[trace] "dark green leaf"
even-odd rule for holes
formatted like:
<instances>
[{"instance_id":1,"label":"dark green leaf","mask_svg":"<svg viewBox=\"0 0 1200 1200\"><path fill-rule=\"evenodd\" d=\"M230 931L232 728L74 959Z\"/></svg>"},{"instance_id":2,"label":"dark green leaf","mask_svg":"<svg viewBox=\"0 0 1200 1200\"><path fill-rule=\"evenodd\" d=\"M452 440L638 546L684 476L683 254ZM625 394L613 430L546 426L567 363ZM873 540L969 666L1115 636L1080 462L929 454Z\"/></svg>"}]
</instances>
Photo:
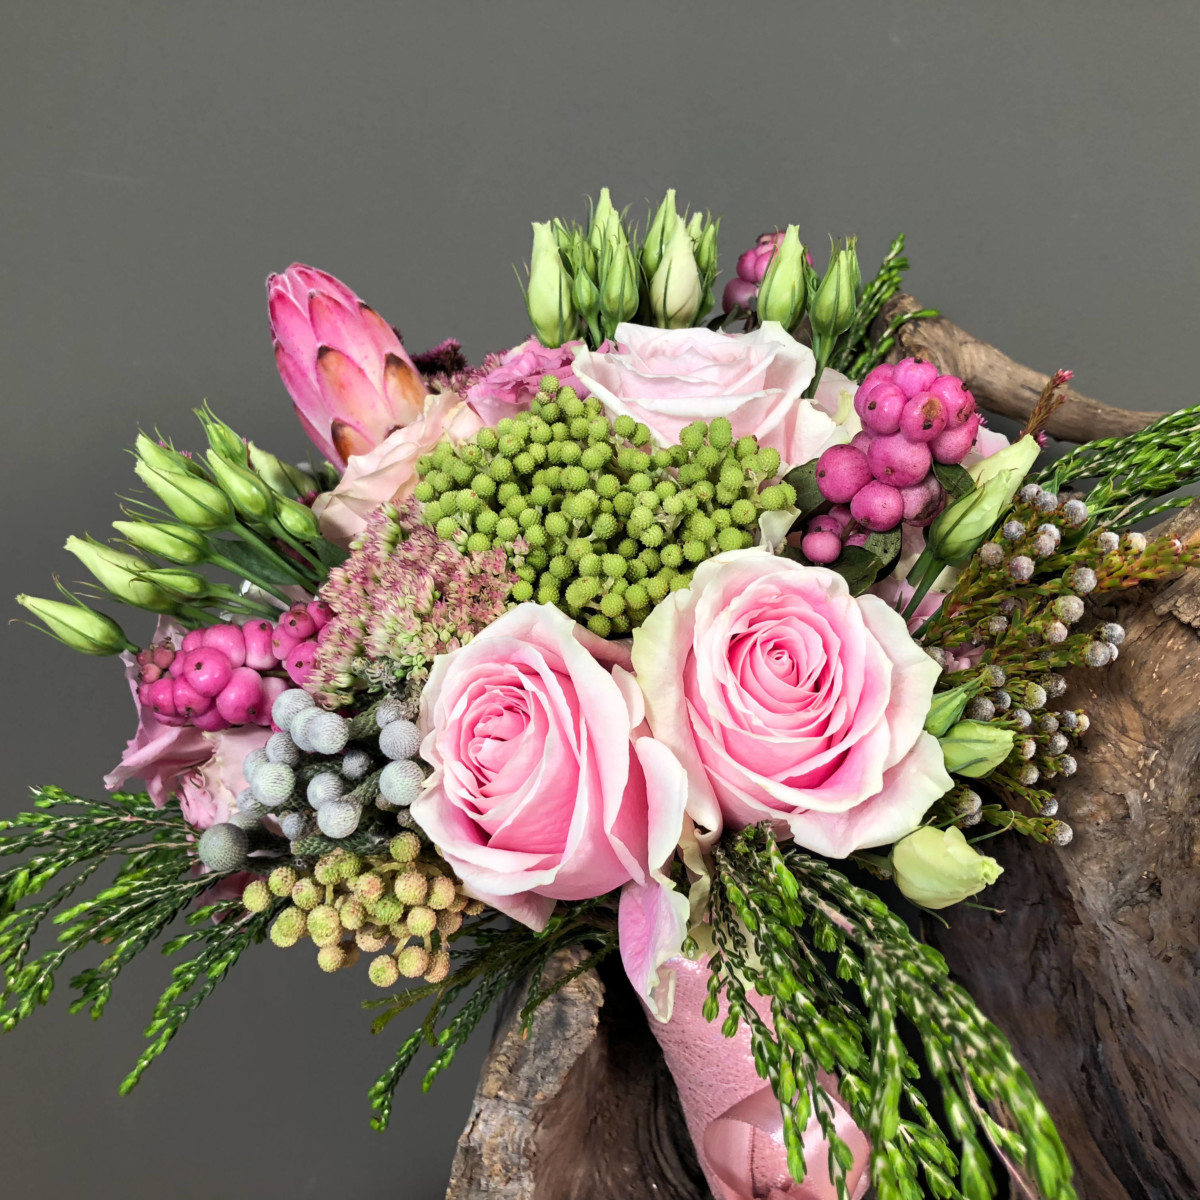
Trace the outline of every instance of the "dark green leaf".
<instances>
[{"instance_id":1,"label":"dark green leaf","mask_svg":"<svg viewBox=\"0 0 1200 1200\"><path fill-rule=\"evenodd\" d=\"M898 525L895 529L880 533L873 533L868 536L864 548L880 560L882 566L879 573L883 574L900 556L902 545L902 528Z\"/></svg>"},{"instance_id":2,"label":"dark green leaf","mask_svg":"<svg viewBox=\"0 0 1200 1200\"><path fill-rule=\"evenodd\" d=\"M829 504L820 492L816 480L816 466L818 460L814 459L805 464L795 467L787 473L784 481L792 485L796 493L796 505L799 509L802 517L809 517Z\"/></svg>"},{"instance_id":3,"label":"dark green leaf","mask_svg":"<svg viewBox=\"0 0 1200 1200\"><path fill-rule=\"evenodd\" d=\"M266 582L277 587L296 586L296 578L280 567L274 558L266 554L251 544L238 540L221 540L215 543L218 552L240 567Z\"/></svg>"},{"instance_id":4,"label":"dark green leaf","mask_svg":"<svg viewBox=\"0 0 1200 1200\"><path fill-rule=\"evenodd\" d=\"M968 471L959 464L944 464L935 462L932 469L935 477L948 494L950 502L957 500L974 489L974 482Z\"/></svg>"},{"instance_id":5,"label":"dark green leaf","mask_svg":"<svg viewBox=\"0 0 1200 1200\"><path fill-rule=\"evenodd\" d=\"M884 563L866 547L846 546L837 561L830 566L845 578L850 588L851 594L857 596L866 591L875 581Z\"/></svg>"}]
</instances>

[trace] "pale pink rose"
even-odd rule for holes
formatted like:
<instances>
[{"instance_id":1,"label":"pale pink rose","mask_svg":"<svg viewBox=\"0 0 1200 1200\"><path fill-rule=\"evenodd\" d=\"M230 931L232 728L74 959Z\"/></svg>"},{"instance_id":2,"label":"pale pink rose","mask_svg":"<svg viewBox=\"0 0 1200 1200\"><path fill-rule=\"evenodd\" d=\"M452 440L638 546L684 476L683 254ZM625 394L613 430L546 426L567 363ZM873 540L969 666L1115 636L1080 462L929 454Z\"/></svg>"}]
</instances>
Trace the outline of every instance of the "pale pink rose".
<instances>
[{"instance_id":1,"label":"pale pink rose","mask_svg":"<svg viewBox=\"0 0 1200 1200\"><path fill-rule=\"evenodd\" d=\"M571 341L554 348L544 347L535 336L505 352L498 365L489 370L464 393L464 397L487 426L493 426L502 418L527 409L538 392L541 379L548 374L556 375L561 386L572 386L583 399L589 393L574 374L572 364L575 350L584 344L580 341Z\"/></svg>"},{"instance_id":2,"label":"pale pink rose","mask_svg":"<svg viewBox=\"0 0 1200 1200\"><path fill-rule=\"evenodd\" d=\"M258 726L244 726L208 734L189 725L170 726L160 723L152 709L138 702L138 664L132 654L122 654L126 675L138 714L138 730L128 743L120 764L103 779L108 790L117 790L133 777L142 780L153 803L162 808L173 794L178 796L185 819L197 829L204 829L214 822L227 819L237 793L246 786L240 767L249 751L265 745L271 730ZM185 630L167 617L159 617L153 642L169 642L178 647Z\"/></svg>"},{"instance_id":3,"label":"pale pink rose","mask_svg":"<svg viewBox=\"0 0 1200 1200\"><path fill-rule=\"evenodd\" d=\"M750 435L779 452L786 467L814 460L828 446L850 440L851 433L838 424L829 411L843 385L853 392L855 385L827 371L821 380L825 395L820 404L801 397L816 372L812 351L789 335L778 323L768 322L749 334L725 334L702 328L665 330L624 323L616 329L616 347L606 352L581 347L575 354L574 373L612 416L626 415L646 424L661 443L676 443L683 426L724 416L730 420L735 438Z\"/></svg>"},{"instance_id":4,"label":"pale pink rose","mask_svg":"<svg viewBox=\"0 0 1200 1200\"><path fill-rule=\"evenodd\" d=\"M653 735L671 749L689 773L688 813L714 838L726 824L735 829L768 819L806 848L829 857L844 857L857 849L891 843L916 828L929 806L951 786L937 740L922 730L939 670L907 633L903 619L876 596L851 597L845 579L829 569L807 566L754 549L721 554L697 567L691 586L660 602L634 636L633 662Z\"/></svg>"},{"instance_id":5,"label":"pale pink rose","mask_svg":"<svg viewBox=\"0 0 1200 1200\"><path fill-rule=\"evenodd\" d=\"M647 735L641 693L629 673L629 646L596 637L554 607L525 603L505 614L466 645L435 660L421 698L422 757L434 768L426 789L411 806L412 815L475 896L534 929L543 928L558 901L597 897L628 884L639 890L628 902L644 909L688 910L682 896L657 899L670 885L662 869L678 844L687 796L684 769L663 745ZM621 942L639 987L647 986L657 964L678 949L682 925L672 946L662 946L648 918L640 935Z\"/></svg>"},{"instance_id":6,"label":"pale pink rose","mask_svg":"<svg viewBox=\"0 0 1200 1200\"><path fill-rule=\"evenodd\" d=\"M418 459L434 450L444 436L456 443L470 438L482 427L478 417L456 393L449 392L427 396L424 414L410 424L393 432L372 450L364 454L351 456L341 479L334 489L317 497L312 506L324 538L344 547L365 529L367 517L381 505L388 502L399 503L411 495L417 484L416 465Z\"/></svg>"}]
</instances>

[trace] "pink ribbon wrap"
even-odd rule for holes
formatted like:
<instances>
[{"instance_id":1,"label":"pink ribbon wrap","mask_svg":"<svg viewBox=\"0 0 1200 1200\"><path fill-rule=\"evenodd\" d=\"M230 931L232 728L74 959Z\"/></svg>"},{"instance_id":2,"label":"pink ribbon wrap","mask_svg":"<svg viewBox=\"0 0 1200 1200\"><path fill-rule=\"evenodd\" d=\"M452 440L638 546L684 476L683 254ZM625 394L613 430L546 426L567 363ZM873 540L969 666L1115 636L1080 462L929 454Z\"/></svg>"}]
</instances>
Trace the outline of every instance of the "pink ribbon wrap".
<instances>
[{"instance_id":1,"label":"pink ribbon wrap","mask_svg":"<svg viewBox=\"0 0 1200 1200\"><path fill-rule=\"evenodd\" d=\"M748 1027L743 1022L734 1038L725 1039L720 1029L727 1012L723 997L720 1016L711 1023L702 1016L709 974L707 957L695 962L675 956L661 970L676 972L672 1020L663 1023L650 1016L648 1020L677 1086L687 1124L712 1192L719 1200L838 1200L828 1169L828 1146L815 1115L804 1130L803 1143L808 1172L803 1183L794 1183L788 1170L780 1107L772 1091L755 1072ZM852 1200L861 1200L869 1186L870 1143L838 1100L835 1079L822 1073L821 1081L834 1101L836 1130L855 1155L847 1180ZM770 1003L750 990L751 1003L765 1020L771 1022Z\"/></svg>"}]
</instances>

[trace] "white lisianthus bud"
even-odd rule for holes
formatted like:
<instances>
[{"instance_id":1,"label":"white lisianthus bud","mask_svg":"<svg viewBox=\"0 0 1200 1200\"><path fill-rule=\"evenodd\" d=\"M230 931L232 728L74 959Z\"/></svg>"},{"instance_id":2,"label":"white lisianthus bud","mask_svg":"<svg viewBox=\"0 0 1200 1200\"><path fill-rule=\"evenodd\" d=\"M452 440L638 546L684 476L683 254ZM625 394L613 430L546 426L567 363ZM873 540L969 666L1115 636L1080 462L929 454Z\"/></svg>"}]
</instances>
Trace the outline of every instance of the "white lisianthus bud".
<instances>
[{"instance_id":1,"label":"white lisianthus bud","mask_svg":"<svg viewBox=\"0 0 1200 1200\"><path fill-rule=\"evenodd\" d=\"M558 243L552 224L535 222L532 227L534 234L531 258L527 303L530 319L535 333L542 344L551 348L559 346L575 335L576 317L572 297L572 281L562 261Z\"/></svg>"},{"instance_id":2,"label":"white lisianthus bud","mask_svg":"<svg viewBox=\"0 0 1200 1200\"><path fill-rule=\"evenodd\" d=\"M997 880L1004 869L993 859L980 854L971 847L959 828L953 826L945 830L924 827L905 837L894 846L892 853L893 878L902 893L916 904L932 909L944 908L970 897Z\"/></svg>"},{"instance_id":3,"label":"white lisianthus bud","mask_svg":"<svg viewBox=\"0 0 1200 1200\"><path fill-rule=\"evenodd\" d=\"M665 246L663 256L650 281L650 306L655 324L662 328L675 329L690 327L699 313L703 292L703 286L696 260L691 237L681 221L676 221L674 231Z\"/></svg>"}]
</instances>

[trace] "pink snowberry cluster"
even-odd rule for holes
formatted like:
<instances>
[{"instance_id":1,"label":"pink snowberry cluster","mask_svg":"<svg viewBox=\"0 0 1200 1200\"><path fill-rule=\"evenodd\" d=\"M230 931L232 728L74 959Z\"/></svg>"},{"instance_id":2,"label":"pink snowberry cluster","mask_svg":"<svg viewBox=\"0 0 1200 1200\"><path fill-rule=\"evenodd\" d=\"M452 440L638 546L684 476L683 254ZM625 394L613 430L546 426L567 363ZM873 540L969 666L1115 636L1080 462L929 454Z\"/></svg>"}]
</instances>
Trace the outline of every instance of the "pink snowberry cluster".
<instances>
[{"instance_id":1,"label":"pink snowberry cluster","mask_svg":"<svg viewBox=\"0 0 1200 1200\"><path fill-rule=\"evenodd\" d=\"M855 394L854 405L863 427L848 445L832 446L817 459L816 482L823 497L834 505L830 512L810 520L801 543L802 552L813 563L831 563L840 556L843 545L862 545L870 533L890 531L902 523L925 527L938 515L945 501L944 490L932 472L933 464L960 464L973 447L981 421L974 399L958 377L940 374L931 363L909 357L895 364L880 364L867 375Z\"/></svg>"},{"instance_id":2,"label":"pink snowberry cluster","mask_svg":"<svg viewBox=\"0 0 1200 1200\"><path fill-rule=\"evenodd\" d=\"M275 622L260 618L241 625L225 624L189 631L177 649L164 641L145 648L138 653L138 698L165 725L191 725L209 733L244 724L270 725L273 701L291 685L302 686L313 668L319 633L333 615L324 603L317 601L295 604Z\"/></svg>"},{"instance_id":3,"label":"pink snowberry cluster","mask_svg":"<svg viewBox=\"0 0 1200 1200\"><path fill-rule=\"evenodd\" d=\"M754 308L759 288L777 248L785 235L781 232L773 232L760 235L753 246L738 258L735 277L730 280L723 293L723 308L725 312L732 312L737 308L750 309Z\"/></svg>"}]
</instances>

